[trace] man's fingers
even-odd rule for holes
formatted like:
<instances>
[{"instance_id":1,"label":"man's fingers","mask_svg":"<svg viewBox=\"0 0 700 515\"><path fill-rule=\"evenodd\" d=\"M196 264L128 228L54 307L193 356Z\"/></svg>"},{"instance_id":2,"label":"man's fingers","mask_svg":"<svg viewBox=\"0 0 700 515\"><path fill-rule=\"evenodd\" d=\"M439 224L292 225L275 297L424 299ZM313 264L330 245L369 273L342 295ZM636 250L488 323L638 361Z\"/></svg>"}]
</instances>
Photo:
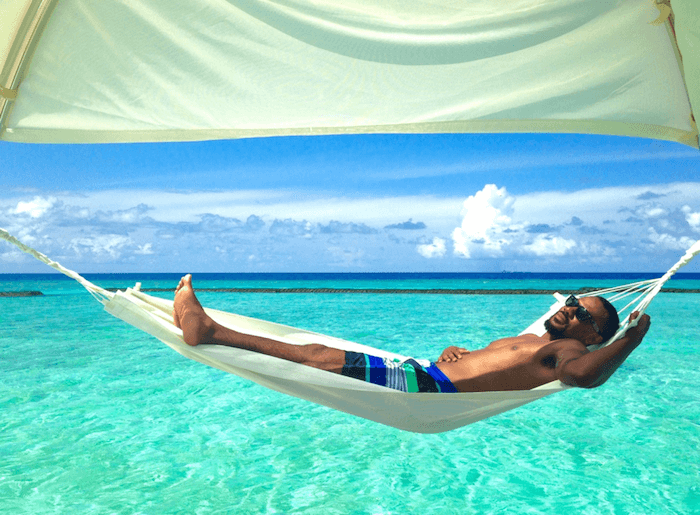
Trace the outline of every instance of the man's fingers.
<instances>
[{"instance_id":1,"label":"man's fingers","mask_svg":"<svg viewBox=\"0 0 700 515\"><path fill-rule=\"evenodd\" d=\"M647 314L643 315L639 322L644 328L646 330L649 328L650 324L650 318Z\"/></svg>"},{"instance_id":2,"label":"man's fingers","mask_svg":"<svg viewBox=\"0 0 700 515\"><path fill-rule=\"evenodd\" d=\"M454 362L459 360L464 354L469 353L468 349L455 347L451 347L446 349L439 358L437 362Z\"/></svg>"}]
</instances>

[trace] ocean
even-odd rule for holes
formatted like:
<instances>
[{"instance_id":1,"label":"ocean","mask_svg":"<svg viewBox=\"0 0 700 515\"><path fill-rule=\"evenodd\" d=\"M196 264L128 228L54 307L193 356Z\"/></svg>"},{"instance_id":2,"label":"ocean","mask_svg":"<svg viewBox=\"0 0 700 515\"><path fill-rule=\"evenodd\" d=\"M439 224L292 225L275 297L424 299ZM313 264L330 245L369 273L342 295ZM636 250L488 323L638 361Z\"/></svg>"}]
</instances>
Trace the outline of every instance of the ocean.
<instances>
[{"instance_id":1,"label":"ocean","mask_svg":"<svg viewBox=\"0 0 700 515\"><path fill-rule=\"evenodd\" d=\"M430 436L404 432L269 390L251 382L186 359L157 340L112 317L78 284L60 275L0 275L0 292L39 291L42 296L0 297L0 512L11 514L483 514L700 514L700 322L700 274L680 274L666 285L689 292L660 292L648 310L653 323L645 340L604 386L593 390L571 389L455 431ZM557 290L564 293L586 287L605 287L656 276L641 274L501 274L200 274L193 277L204 305L328 334L415 357L434 359L449 344L477 349L498 338L517 334L547 310L553 299L548 293L504 295L497 290ZM124 288L142 281L142 288L174 288L179 274L87 274L88 279L104 288ZM494 290L485 294L399 293L403 290ZM321 290L392 290L388 293L322 293ZM152 294L172 298L172 293L165 291ZM297 293L279 293L292 287Z\"/></svg>"}]
</instances>

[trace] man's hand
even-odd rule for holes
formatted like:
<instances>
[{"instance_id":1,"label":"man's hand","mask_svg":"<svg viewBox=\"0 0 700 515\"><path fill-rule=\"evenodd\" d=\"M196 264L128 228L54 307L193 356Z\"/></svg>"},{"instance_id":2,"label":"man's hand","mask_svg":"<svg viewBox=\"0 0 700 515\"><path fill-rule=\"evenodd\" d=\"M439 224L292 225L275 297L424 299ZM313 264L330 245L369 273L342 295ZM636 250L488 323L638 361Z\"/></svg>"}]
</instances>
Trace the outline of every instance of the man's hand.
<instances>
[{"instance_id":1,"label":"man's hand","mask_svg":"<svg viewBox=\"0 0 700 515\"><path fill-rule=\"evenodd\" d=\"M454 346L450 346L443 351L438 360L438 362L454 362L461 359L462 355L469 353L470 351L464 348Z\"/></svg>"},{"instance_id":2,"label":"man's hand","mask_svg":"<svg viewBox=\"0 0 700 515\"><path fill-rule=\"evenodd\" d=\"M629 338L633 342L637 343L641 342L643 338L649 330L650 324L650 318L648 315L644 314L639 320L636 326L628 329L625 334L625 337ZM640 314L636 311L630 315L630 321L635 320Z\"/></svg>"}]
</instances>

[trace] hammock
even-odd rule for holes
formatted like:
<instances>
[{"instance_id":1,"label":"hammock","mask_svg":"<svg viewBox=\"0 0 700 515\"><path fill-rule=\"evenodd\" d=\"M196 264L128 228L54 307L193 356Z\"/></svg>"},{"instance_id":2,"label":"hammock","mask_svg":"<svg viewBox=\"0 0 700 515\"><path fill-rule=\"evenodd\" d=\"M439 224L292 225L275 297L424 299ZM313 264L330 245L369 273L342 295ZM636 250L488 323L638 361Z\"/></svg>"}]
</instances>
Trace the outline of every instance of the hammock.
<instances>
[{"instance_id":1,"label":"hammock","mask_svg":"<svg viewBox=\"0 0 700 515\"><path fill-rule=\"evenodd\" d=\"M140 282L125 291L110 292L93 284L77 274L22 243L1 228L0 237L53 268L76 280L101 303L110 314L155 337L185 357L250 380L268 388L403 430L421 433L437 433L452 430L507 411L569 387L558 380L527 391L451 393L406 393L314 368L250 351L224 346L204 344L192 347L184 343L181 330L172 323L173 302L148 295L140 291ZM407 357L352 342L279 324L206 308L206 312L217 322L239 332L266 337L294 344L320 343L347 351L363 352L382 357L405 359ZM622 336L630 325L627 314L633 311L643 312L666 281L700 252L699 240L685 254L666 274L659 278L587 293L580 296L602 295L615 304L623 322L615 336L598 347L610 344ZM556 301L544 315L521 333L544 334L544 321L563 306L565 296L556 293Z\"/></svg>"}]
</instances>

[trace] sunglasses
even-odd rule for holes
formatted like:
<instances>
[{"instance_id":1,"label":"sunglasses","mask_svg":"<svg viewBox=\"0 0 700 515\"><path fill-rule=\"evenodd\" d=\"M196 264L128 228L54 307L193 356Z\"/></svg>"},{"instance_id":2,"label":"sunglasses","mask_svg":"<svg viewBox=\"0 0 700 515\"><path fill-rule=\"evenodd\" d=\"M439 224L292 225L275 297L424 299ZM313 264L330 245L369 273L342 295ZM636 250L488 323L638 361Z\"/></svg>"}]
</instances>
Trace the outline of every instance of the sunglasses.
<instances>
[{"instance_id":1,"label":"sunglasses","mask_svg":"<svg viewBox=\"0 0 700 515\"><path fill-rule=\"evenodd\" d=\"M597 334L602 336L599 328L589 311L585 307L581 306L579 300L574 295L570 295L565 302L566 307L576 307L575 317L581 322L585 323L590 322L593 328Z\"/></svg>"}]
</instances>

